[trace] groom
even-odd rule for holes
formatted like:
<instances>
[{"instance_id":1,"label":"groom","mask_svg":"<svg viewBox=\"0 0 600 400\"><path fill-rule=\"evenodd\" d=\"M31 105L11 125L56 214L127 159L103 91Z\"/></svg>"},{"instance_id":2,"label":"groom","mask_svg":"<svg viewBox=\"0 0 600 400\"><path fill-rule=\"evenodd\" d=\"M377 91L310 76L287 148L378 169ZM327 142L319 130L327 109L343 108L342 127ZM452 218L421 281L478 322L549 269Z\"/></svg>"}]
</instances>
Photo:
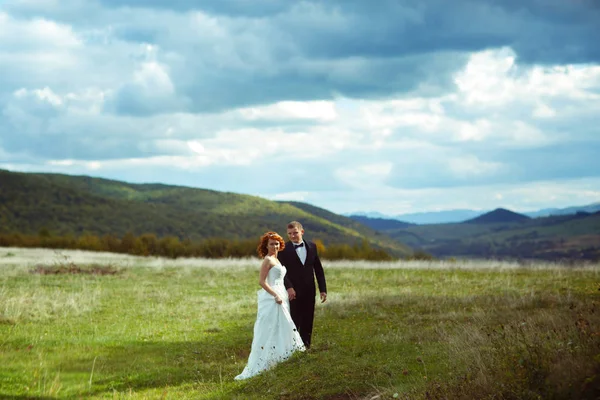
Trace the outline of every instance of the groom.
<instances>
[{"instance_id":1,"label":"groom","mask_svg":"<svg viewBox=\"0 0 600 400\"><path fill-rule=\"evenodd\" d=\"M315 275L317 280L320 293L321 303L325 302L327 298L327 292L324 271L318 255L316 245L312 242L303 240L304 229L298 221L292 221L287 226L287 233L290 241L285 244L284 250L278 253L278 260L286 267L285 286L288 292L290 303L290 314L297 328L306 348L310 348L314 316L316 288L315 283Z\"/></svg>"}]
</instances>

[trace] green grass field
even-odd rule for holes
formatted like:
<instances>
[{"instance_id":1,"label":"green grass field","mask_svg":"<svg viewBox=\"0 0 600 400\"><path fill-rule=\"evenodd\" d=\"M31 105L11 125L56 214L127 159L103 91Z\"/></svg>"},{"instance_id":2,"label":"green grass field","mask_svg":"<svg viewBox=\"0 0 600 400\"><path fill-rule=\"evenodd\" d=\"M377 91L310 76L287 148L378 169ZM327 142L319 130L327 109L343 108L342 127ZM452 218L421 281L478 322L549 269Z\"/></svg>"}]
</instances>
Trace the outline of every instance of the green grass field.
<instances>
[{"instance_id":1,"label":"green grass field","mask_svg":"<svg viewBox=\"0 0 600 400\"><path fill-rule=\"evenodd\" d=\"M534 399L596 399L600 393L600 264L576 268L550 264L520 265L489 261L368 263L364 262L325 262L329 293L329 302L317 306L313 348L259 376L243 382L232 381L245 365L251 344L258 286L258 260L168 260L96 253L0 248L0 399L108 398L159 399ZM89 273L94 267L105 275Z\"/></svg>"}]
</instances>

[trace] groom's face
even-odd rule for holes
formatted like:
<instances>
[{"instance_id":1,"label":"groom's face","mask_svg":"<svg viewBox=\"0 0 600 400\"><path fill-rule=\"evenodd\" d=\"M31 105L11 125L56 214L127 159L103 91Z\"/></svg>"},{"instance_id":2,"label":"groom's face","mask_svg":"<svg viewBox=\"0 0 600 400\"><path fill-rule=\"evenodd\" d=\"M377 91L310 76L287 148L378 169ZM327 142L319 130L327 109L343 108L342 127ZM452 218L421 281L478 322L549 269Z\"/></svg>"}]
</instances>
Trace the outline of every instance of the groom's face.
<instances>
[{"instance_id":1,"label":"groom's face","mask_svg":"<svg viewBox=\"0 0 600 400\"><path fill-rule=\"evenodd\" d=\"M295 243L299 243L302 242L302 238L304 233L304 229L299 229L296 227L292 228L288 228L287 230L287 234L291 242Z\"/></svg>"}]
</instances>

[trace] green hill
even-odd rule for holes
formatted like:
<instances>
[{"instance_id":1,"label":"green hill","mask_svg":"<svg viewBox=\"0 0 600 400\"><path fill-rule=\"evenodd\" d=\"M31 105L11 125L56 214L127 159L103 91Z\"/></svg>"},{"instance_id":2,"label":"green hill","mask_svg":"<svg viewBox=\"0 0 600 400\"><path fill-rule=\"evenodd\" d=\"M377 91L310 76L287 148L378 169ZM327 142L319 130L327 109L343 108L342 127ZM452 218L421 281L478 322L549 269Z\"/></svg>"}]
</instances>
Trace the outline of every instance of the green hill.
<instances>
[{"instance_id":1,"label":"green hill","mask_svg":"<svg viewBox=\"0 0 600 400\"><path fill-rule=\"evenodd\" d=\"M99 235L110 234L121 236L128 232L138 235L146 233L153 233L160 237L173 235L183 239L199 240L218 237L230 239L248 239L256 237L269 230L278 231L285 236L285 225L292 220L300 220L305 227L307 239L321 239L326 244L357 244L364 240L397 256L411 255L411 250L406 246L349 219L303 203L276 202L254 196L162 184L132 184L124 182L83 176L73 176L57 174L21 173L0 170L0 233L17 232L27 234L35 234L44 228L57 235L79 235L85 233Z\"/></svg>"}]
</instances>

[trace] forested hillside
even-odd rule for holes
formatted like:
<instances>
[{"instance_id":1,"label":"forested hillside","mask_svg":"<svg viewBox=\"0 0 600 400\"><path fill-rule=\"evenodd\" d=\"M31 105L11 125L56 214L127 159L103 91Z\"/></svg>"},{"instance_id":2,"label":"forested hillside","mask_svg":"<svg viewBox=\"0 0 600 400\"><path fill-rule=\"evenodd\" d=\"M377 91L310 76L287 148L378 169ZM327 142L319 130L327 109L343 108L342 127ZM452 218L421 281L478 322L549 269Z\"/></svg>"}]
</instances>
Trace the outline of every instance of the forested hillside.
<instances>
[{"instance_id":1,"label":"forested hillside","mask_svg":"<svg viewBox=\"0 0 600 400\"><path fill-rule=\"evenodd\" d=\"M292 220L299 220L304 224L307 238L322 241L325 245L334 244L356 245L365 241L396 256L406 256L412 252L408 247L349 219L312 206L290 203L281 203L254 196L193 188L158 184L132 184L118 181L80 176L11 172L0 169L0 233L36 234L43 230L53 235L80 235L87 233L98 235L113 235L121 237L127 233L138 235L150 233L160 237L173 236L194 241L218 238L241 240L256 238L267 230L279 231L285 238L285 225ZM322 210L315 215L311 210Z\"/></svg>"}]
</instances>

